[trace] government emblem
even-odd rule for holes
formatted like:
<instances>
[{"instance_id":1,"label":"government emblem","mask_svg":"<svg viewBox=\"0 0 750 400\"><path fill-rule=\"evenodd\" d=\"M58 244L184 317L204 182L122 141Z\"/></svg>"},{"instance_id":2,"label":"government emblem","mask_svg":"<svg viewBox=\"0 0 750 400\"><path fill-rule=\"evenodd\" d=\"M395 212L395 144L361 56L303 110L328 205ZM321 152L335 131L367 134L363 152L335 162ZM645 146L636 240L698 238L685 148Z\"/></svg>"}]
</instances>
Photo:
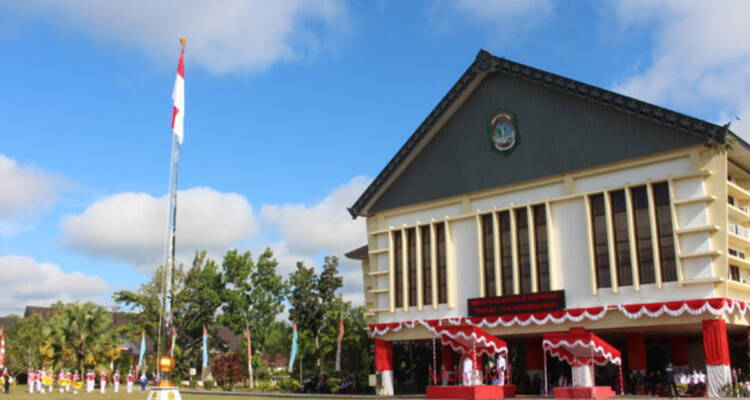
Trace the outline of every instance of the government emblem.
<instances>
[{"instance_id":1,"label":"government emblem","mask_svg":"<svg viewBox=\"0 0 750 400\"><path fill-rule=\"evenodd\" d=\"M516 118L513 113L506 111L497 111L488 122L488 127L492 148L506 156L510 154L520 142L520 137L517 127Z\"/></svg>"}]
</instances>

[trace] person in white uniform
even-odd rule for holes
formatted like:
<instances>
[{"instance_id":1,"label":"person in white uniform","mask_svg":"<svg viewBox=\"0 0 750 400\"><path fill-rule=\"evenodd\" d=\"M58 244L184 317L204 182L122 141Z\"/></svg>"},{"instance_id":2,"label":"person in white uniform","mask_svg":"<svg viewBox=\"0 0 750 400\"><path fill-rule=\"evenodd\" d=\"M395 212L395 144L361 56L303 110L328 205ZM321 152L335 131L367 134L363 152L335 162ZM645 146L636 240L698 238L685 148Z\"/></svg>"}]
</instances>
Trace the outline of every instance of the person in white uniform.
<instances>
[{"instance_id":1,"label":"person in white uniform","mask_svg":"<svg viewBox=\"0 0 750 400\"><path fill-rule=\"evenodd\" d=\"M113 380L114 392L117 393L119 392L119 388L121 376L120 375L119 370L117 370L113 376Z\"/></svg>"},{"instance_id":2,"label":"person in white uniform","mask_svg":"<svg viewBox=\"0 0 750 400\"><path fill-rule=\"evenodd\" d=\"M505 377L507 366L506 358L501 353L497 358L497 366L496 370L497 378L497 384L503 386L501 385L505 385Z\"/></svg>"},{"instance_id":3,"label":"person in white uniform","mask_svg":"<svg viewBox=\"0 0 750 400\"><path fill-rule=\"evenodd\" d=\"M466 354L462 362L462 383L464 386L468 386L472 385L473 371L473 363L471 358Z\"/></svg>"}]
</instances>

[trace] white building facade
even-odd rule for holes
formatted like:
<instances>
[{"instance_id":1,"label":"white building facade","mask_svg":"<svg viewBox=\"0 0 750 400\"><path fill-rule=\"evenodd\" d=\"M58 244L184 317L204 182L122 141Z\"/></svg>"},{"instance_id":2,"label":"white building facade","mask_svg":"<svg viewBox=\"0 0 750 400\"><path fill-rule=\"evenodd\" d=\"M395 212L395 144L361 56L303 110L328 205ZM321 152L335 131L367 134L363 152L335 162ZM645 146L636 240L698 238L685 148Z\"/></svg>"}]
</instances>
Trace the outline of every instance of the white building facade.
<instances>
[{"instance_id":1,"label":"white building facade","mask_svg":"<svg viewBox=\"0 0 750 400\"><path fill-rule=\"evenodd\" d=\"M703 369L710 357L703 352L704 320L722 319L731 346L747 349L748 303L750 299L750 232L750 146L724 126L719 126L481 52L466 72L349 211L356 217L366 217L368 243L357 258L362 259L365 299L374 339L395 342L431 340L430 324L465 323L480 326L499 338L536 341L541 334L583 327L618 342L631 370L660 369L664 366L645 353L648 347L665 348L663 362L676 361L684 367ZM510 309L469 309L470 298L476 306L514 304ZM537 369L536 355L524 354L527 369ZM673 336L684 346L684 355L674 344ZM542 304L547 293L557 304Z\"/></svg>"}]
</instances>

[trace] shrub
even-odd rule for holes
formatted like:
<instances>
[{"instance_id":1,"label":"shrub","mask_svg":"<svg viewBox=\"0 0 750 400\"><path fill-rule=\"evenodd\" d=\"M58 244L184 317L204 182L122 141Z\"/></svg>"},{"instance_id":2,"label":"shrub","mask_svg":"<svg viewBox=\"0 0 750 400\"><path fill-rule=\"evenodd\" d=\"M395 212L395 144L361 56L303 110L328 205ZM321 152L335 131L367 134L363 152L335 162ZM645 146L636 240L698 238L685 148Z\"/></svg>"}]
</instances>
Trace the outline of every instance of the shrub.
<instances>
[{"instance_id":1,"label":"shrub","mask_svg":"<svg viewBox=\"0 0 750 400\"><path fill-rule=\"evenodd\" d=\"M214 385L214 381L212 380L208 380L204 381L204 389L209 391L213 389Z\"/></svg>"},{"instance_id":2,"label":"shrub","mask_svg":"<svg viewBox=\"0 0 750 400\"><path fill-rule=\"evenodd\" d=\"M329 391L333 394L337 394L340 388L341 379L333 377L328 379L328 383Z\"/></svg>"},{"instance_id":3,"label":"shrub","mask_svg":"<svg viewBox=\"0 0 750 400\"><path fill-rule=\"evenodd\" d=\"M269 392L277 390L278 388L275 382L270 380L261 380L263 381L258 381L255 386L256 390L263 392Z\"/></svg>"},{"instance_id":4,"label":"shrub","mask_svg":"<svg viewBox=\"0 0 750 400\"><path fill-rule=\"evenodd\" d=\"M285 378L283 378L279 381L278 386L281 391L288 392L296 392L298 389L300 385L299 381L293 378L289 377Z\"/></svg>"},{"instance_id":5,"label":"shrub","mask_svg":"<svg viewBox=\"0 0 750 400\"><path fill-rule=\"evenodd\" d=\"M222 387L223 390L231 391L235 383L241 381L247 371L242 368L244 363L242 357L239 353L228 353L212 359L211 371L218 385Z\"/></svg>"},{"instance_id":6,"label":"shrub","mask_svg":"<svg viewBox=\"0 0 750 400\"><path fill-rule=\"evenodd\" d=\"M195 390L197 386L197 381L195 379L191 379L188 386L189 388Z\"/></svg>"}]
</instances>

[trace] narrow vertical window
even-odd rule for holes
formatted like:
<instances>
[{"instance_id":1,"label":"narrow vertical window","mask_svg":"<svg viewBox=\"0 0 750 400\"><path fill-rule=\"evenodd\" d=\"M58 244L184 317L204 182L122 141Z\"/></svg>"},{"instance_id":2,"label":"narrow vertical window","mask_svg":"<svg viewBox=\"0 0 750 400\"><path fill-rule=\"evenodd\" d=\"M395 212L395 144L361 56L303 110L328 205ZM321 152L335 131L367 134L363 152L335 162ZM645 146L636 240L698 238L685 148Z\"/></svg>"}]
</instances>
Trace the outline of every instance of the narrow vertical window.
<instances>
[{"instance_id":1,"label":"narrow vertical window","mask_svg":"<svg viewBox=\"0 0 750 400\"><path fill-rule=\"evenodd\" d=\"M741 281L740 272L738 267L733 265L730 265L729 272L730 274L729 278L734 281L740 282Z\"/></svg>"},{"instance_id":2,"label":"narrow vertical window","mask_svg":"<svg viewBox=\"0 0 750 400\"><path fill-rule=\"evenodd\" d=\"M535 231L535 243L537 270L537 287L539 292L550 291L549 257L548 252L547 222L546 219L546 205L538 205L533 207Z\"/></svg>"},{"instance_id":3,"label":"narrow vertical window","mask_svg":"<svg viewBox=\"0 0 750 400\"><path fill-rule=\"evenodd\" d=\"M447 271L446 248L445 225L444 223L439 223L435 225L436 230L437 250L437 257L438 297L438 303L441 304L447 303Z\"/></svg>"},{"instance_id":4,"label":"narrow vertical window","mask_svg":"<svg viewBox=\"0 0 750 400\"><path fill-rule=\"evenodd\" d=\"M598 288L607 288L611 287L608 242L604 198L603 194L590 195L591 215L591 222L593 232L596 280Z\"/></svg>"},{"instance_id":5,"label":"narrow vertical window","mask_svg":"<svg viewBox=\"0 0 750 400\"><path fill-rule=\"evenodd\" d=\"M432 263L431 254L431 243L430 226L421 226L421 242L422 274L423 296L423 305L432 305L432 276L431 261Z\"/></svg>"},{"instance_id":6,"label":"narrow vertical window","mask_svg":"<svg viewBox=\"0 0 750 400\"><path fill-rule=\"evenodd\" d=\"M504 211L499 213L500 242L501 252L501 263L502 291L503 295L509 295L514 293L513 286L513 271L511 225L510 216L509 211Z\"/></svg>"},{"instance_id":7,"label":"narrow vertical window","mask_svg":"<svg viewBox=\"0 0 750 400\"><path fill-rule=\"evenodd\" d=\"M395 283L394 286L396 307L403 307L403 262L402 236L401 231L393 231L394 255L394 272L395 276L394 279Z\"/></svg>"},{"instance_id":8,"label":"narrow vertical window","mask_svg":"<svg viewBox=\"0 0 750 400\"><path fill-rule=\"evenodd\" d=\"M630 255L630 247L628 231L628 223L625 194L625 190L619 190L610 193L611 216L614 235L617 278L618 286L632 286L633 282L632 275L632 265Z\"/></svg>"},{"instance_id":9,"label":"narrow vertical window","mask_svg":"<svg viewBox=\"0 0 750 400\"><path fill-rule=\"evenodd\" d=\"M654 264L648 198L646 186L640 186L631 189L632 203L638 262L638 272L640 284L651 284L655 282Z\"/></svg>"},{"instance_id":10,"label":"narrow vertical window","mask_svg":"<svg viewBox=\"0 0 750 400\"><path fill-rule=\"evenodd\" d=\"M407 230L407 247L408 275L408 296L409 294L408 302L409 306L417 306L417 285L416 244L416 231L414 227Z\"/></svg>"},{"instance_id":11,"label":"narrow vertical window","mask_svg":"<svg viewBox=\"0 0 750 400\"><path fill-rule=\"evenodd\" d=\"M494 230L492 218L492 214L487 214L482 216L481 220L482 236L482 244L483 254L482 254L484 265L484 283L485 297L490 297L495 295L496 291L495 268L494 265L495 261L494 256Z\"/></svg>"},{"instance_id":12,"label":"narrow vertical window","mask_svg":"<svg viewBox=\"0 0 750 400\"><path fill-rule=\"evenodd\" d=\"M662 278L662 282L677 281L677 276L673 233L671 215L669 188L668 183L665 182L653 185L653 194L657 224L658 238Z\"/></svg>"},{"instance_id":13,"label":"narrow vertical window","mask_svg":"<svg viewBox=\"0 0 750 400\"><path fill-rule=\"evenodd\" d=\"M529 231L527 209L525 208L515 209L516 225L517 247L520 277L520 286L521 294L531 293L531 271L529 245Z\"/></svg>"}]
</instances>

